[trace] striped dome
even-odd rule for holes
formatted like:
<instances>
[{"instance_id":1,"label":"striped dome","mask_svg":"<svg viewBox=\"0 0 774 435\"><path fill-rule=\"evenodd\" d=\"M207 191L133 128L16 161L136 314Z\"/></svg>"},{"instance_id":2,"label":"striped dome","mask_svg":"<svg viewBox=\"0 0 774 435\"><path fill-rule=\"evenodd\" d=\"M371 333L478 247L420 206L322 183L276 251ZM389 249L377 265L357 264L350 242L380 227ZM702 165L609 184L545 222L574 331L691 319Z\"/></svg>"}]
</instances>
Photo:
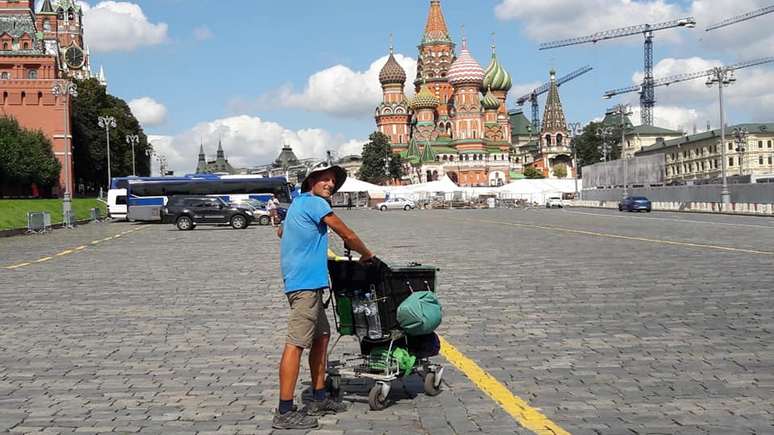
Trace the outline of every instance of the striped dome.
<instances>
[{"instance_id":1,"label":"striped dome","mask_svg":"<svg viewBox=\"0 0 774 435\"><path fill-rule=\"evenodd\" d=\"M413 99L411 103L411 108L415 110L422 109L434 109L441 102L430 90L427 85L423 85L420 91Z\"/></svg>"},{"instance_id":2,"label":"striped dome","mask_svg":"<svg viewBox=\"0 0 774 435\"><path fill-rule=\"evenodd\" d=\"M470 53L467 47L467 41L463 39L461 51L459 56L450 67L447 76L450 83L454 86L465 84L475 84L480 87L483 82L485 74L483 69Z\"/></svg>"},{"instance_id":3,"label":"striped dome","mask_svg":"<svg viewBox=\"0 0 774 435\"><path fill-rule=\"evenodd\" d=\"M391 52L389 57L386 63L381 70L379 75L379 79L382 84L404 84L407 77L405 71L398 63Z\"/></svg>"},{"instance_id":4,"label":"striped dome","mask_svg":"<svg viewBox=\"0 0 774 435\"><path fill-rule=\"evenodd\" d=\"M505 70L498 60L493 49L491 62L486 71L483 83L483 89L490 89L496 91L509 91L512 86L512 82L510 74Z\"/></svg>"},{"instance_id":5,"label":"striped dome","mask_svg":"<svg viewBox=\"0 0 774 435\"><path fill-rule=\"evenodd\" d=\"M500 106L500 102L498 98L494 96L492 92L491 87L483 98L482 97L481 104L485 110L498 110Z\"/></svg>"}]
</instances>

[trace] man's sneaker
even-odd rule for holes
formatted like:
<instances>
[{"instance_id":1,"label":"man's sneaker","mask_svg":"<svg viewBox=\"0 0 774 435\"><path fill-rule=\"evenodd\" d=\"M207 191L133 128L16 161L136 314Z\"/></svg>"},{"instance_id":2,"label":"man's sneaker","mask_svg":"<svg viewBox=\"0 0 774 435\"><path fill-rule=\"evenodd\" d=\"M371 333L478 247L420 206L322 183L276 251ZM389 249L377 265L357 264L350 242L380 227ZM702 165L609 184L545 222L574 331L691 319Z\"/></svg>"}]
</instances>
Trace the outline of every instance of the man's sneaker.
<instances>
[{"instance_id":1,"label":"man's sneaker","mask_svg":"<svg viewBox=\"0 0 774 435\"><path fill-rule=\"evenodd\" d=\"M319 424L316 418L310 416L294 407L294 409L284 414L280 414L278 410L275 412L272 423L272 427L276 429L310 429L317 428Z\"/></svg>"},{"instance_id":2,"label":"man's sneaker","mask_svg":"<svg viewBox=\"0 0 774 435\"><path fill-rule=\"evenodd\" d=\"M305 409L307 415L314 416L322 416L330 414L334 414L346 411L347 408L345 404L333 400L329 398L327 398L321 401L312 401L308 403Z\"/></svg>"}]
</instances>

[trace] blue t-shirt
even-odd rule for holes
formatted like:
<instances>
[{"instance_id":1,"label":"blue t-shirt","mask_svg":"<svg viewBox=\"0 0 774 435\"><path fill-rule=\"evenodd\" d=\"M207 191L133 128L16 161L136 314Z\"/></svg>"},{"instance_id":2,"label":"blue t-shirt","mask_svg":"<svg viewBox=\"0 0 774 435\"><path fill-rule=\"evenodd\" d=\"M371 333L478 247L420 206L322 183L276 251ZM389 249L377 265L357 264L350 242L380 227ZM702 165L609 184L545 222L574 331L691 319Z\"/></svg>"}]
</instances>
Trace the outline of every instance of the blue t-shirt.
<instances>
[{"instance_id":1,"label":"blue t-shirt","mask_svg":"<svg viewBox=\"0 0 774 435\"><path fill-rule=\"evenodd\" d=\"M285 287L285 293L301 290L318 289L329 286L327 262L328 238L328 227L323 221L324 217L332 213L332 208L326 200L307 192L294 199L288 210L283 226L283 233L281 241L280 261Z\"/></svg>"}]
</instances>

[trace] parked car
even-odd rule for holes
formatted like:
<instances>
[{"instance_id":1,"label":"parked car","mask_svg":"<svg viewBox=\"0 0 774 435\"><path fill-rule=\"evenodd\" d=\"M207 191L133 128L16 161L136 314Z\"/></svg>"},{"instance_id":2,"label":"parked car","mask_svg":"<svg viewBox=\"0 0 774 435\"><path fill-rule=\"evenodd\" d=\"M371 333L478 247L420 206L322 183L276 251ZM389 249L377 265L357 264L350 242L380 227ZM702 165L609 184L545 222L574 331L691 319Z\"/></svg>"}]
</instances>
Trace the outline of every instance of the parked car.
<instances>
[{"instance_id":1,"label":"parked car","mask_svg":"<svg viewBox=\"0 0 774 435\"><path fill-rule=\"evenodd\" d=\"M642 211L651 212L652 208L651 202L648 198L640 196L630 196L622 199L619 203L618 207L619 211Z\"/></svg>"},{"instance_id":2,"label":"parked car","mask_svg":"<svg viewBox=\"0 0 774 435\"><path fill-rule=\"evenodd\" d=\"M239 199L241 200L231 201L230 204L239 208L244 208L253 212L255 221L260 225L270 225L270 213L265 208L266 204L263 201L251 199Z\"/></svg>"},{"instance_id":3,"label":"parked car","mask_svg":"<svg viewBox=\"0 0 774 435\"><path fill-rule=\"evenodd\" d=\"M174 223L179 230L192 230L199 224L211 225L228 224L237 229L245 229L254 221L254 212L244 207L233 206L216 197L200 196L171 196L166 206L162 207L161 212L162 223Z\"/></svg>"},{"instance_id":4,"label":"parked car","mask_svg":"<svg viewBox=\"0 0 774 435\"><path fill-rule=\"evenodd\" d=\"M551 197L550 196L546 202L546 208L555 208L553 207L563 208L563 203L561 197L555 196Z\"/></svg>"},{"instance_id":5,"label":"parked car","mask_svg":"<svg viewBox=\"0 0 774 435\"><path fill-rule=\"evenodd\" d=\"M381 211L385 211L389 209L402 209L406 211L416 208L416 205L414 201L402 198L392 198L388 200L377 204L376 208Z\"/></svg>"}]
</instances>

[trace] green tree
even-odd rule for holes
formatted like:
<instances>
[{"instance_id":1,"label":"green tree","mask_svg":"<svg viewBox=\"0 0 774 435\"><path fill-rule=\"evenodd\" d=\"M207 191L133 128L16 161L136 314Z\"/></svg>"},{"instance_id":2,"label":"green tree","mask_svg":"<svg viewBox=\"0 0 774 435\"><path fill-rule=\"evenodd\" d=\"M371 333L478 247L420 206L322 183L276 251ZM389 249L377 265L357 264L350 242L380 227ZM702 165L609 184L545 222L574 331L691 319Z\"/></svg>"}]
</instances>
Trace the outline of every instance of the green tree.
<instances>
[{"instance_id":1,"label":"green tree","mask_svg":"<svg viewBox=\"0 0 774 435\"><path fill-rule=\"evenodd\" d=\"M391 179L396 180L400 180L405 174L403 167L403 160L399 153L393 153L389 161L388 166L388 174Z\"/></svg>"},{"instance_id":2,"label":"green tree","mask_svg":"<svg viewBox=\"0 0 774 435\"><path fill-rule=\"evenodd\" d=\"M528 179L540 179L545 178L543 172L540 170L532 166L529 166L525 168L523 172L524 176Z\"/></svg>"},{"instance_id":3,"label":"green tree","mask_svg":"<svg viewBox=\"0 0 774 435\"><path fill-rule=\"evenodd\" d=\"M95 78L77 82L79 96L74 98L72 103L73 157L75 167L74 172L78 181L94 191L107 183L107 172L106 134L104 129L98 126L98 116L112 116L116 119L117 127L110 130L111 175L115 177L132 175L132 162L131 145L126 142L126 135L139 135L139 142L135 147L135 161L137 176L150 176L150 153L152 149L141 126L132 113L125 101L107 93L105 88Z\"/></svg>"},{"instance_id":4,"label":"green tree","mask_svg":"<svg viewBox=\"0 0 774 435\"><path fill-rule=\"evenodd\" d=\"M33 131L21 128L15 119L8 117L0 117L0 190L4 186L12 187L21 186L25 189L33 183L46 191L58 183L61 165L54 155L51 142L41 131Z\"/></svg>"},{"instance_id":5,"label":"green tree","mask_svg":"<svg viewBox=\"0 0 774 435\"><path fill-rule=\"evenodd\" d=\"M374 132L369 137L369 142L363 146L362 157L362 165L358 174L358 178L364 181L376 184L384 184L390 175L387 169L387 161L391 154L391 148L388 137L380 132Z\"/></svg>"},{"instance_id":6,"label":"green tree","mask_svg":"<svg viewBox=\"0 0 774 435\"><path fill-rule=\"evenodd\" d=\"M566 177L568 172L567 170L567 166L564 164L559 164L554 167L554 175L558 178L564 178Z\"/></svg>"},{"instance_id":7,"label":"green tree","mask_svg":"<svg viewBox=\"0 0 774 435\"><path fill-rule=\"evenodd\" d=\"M600 122L590 122L584 129L583 133L575 138L575 144L577 148L577 154L579 173L582 177L582 167L598 163L603 160L603 153L601 149L604 142L609 145L608 160L614 160L620 158L620 143L621 131L620 126L607 126Z\"/></svg>"}]
</instances>

